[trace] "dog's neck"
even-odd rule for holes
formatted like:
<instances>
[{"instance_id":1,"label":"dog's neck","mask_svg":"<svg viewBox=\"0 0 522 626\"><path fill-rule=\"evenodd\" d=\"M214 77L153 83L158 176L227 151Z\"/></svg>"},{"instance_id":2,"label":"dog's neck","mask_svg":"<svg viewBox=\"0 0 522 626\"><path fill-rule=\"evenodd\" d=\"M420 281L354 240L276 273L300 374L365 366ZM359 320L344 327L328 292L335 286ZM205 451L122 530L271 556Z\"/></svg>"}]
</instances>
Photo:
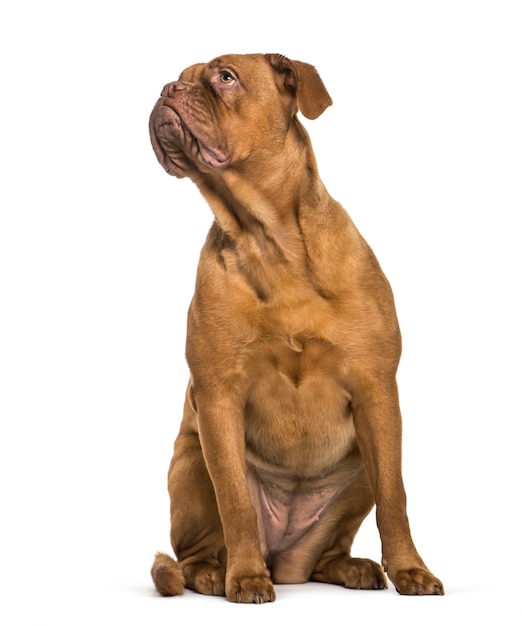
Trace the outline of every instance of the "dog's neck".
<instances>
[{"instance_id":1,"label":"dog's neck","mask_svg":"<svg viewBox=\"0 0 522 626\"><path fill-rule=\"evenodd\" d=\"M302 279L303 273L316 285L316 292L325 297L336 296L346 283L348 248L356 255L362 241L346 212L328 193L319 175L314 154L309 142L300 140L305 132L297 121L297 131L289 134L288 141L294 142L291 150L286 146L283 152L286 156L286 167L280 167L275 173L270 163L271 155L260 155L256 158L194 181L208 202L217 220L211 235L212 246L217 255L233 255L237 266L244 269L245 278L261 299L270 299L273 284L281 284L281 274L287 275L290 285L293 279Z\"/></svg>"},{"instance_id":2,"label":"dog's neck","mask_svg":"<svg viewBox=\"0 0 522 626\"><path fill-rule=\"evenodd\" d=\"M270 152L251 155L243 161L219 171L194 180L213 211L218 225L236 245L246 244L247 240L255 242L260 249L277 248L282 256L287 256L303 238L298 219L309 207L325 206L331 200L319 176L315 157L309 142L305 140L306 132L300 123L295 119L288 132L284 145L280 146L281 158L274 158L279 147L273 146ZM274 170L273 161L284 164Z\"/></svg>"}]
</instances>

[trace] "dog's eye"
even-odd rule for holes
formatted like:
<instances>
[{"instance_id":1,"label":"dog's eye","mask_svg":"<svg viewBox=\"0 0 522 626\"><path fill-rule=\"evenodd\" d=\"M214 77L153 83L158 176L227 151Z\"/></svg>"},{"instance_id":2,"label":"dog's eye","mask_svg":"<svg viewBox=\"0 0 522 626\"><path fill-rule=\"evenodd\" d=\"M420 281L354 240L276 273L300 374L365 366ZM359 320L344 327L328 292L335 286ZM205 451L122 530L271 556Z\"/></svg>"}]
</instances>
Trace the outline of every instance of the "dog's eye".
<instances>
[{"instance_id":1,"label":"dog's eye","mask_svg":"<svg viewBox=\"0 0 522 626\"><path fill-rule=\"evenodd\" d=\"M235 77L228 71L222 71L220 74L220 81L225 84L233 84L235 81Z\"/></svg>"}]
</instances>

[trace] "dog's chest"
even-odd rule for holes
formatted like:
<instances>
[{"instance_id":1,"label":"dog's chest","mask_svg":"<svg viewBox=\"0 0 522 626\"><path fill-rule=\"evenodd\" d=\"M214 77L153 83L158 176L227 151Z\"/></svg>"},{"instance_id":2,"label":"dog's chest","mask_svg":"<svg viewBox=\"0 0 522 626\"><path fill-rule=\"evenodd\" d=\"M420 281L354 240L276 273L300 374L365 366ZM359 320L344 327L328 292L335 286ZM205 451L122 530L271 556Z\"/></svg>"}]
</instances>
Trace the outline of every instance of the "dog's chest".
<instances>
[{"instance_id":1,"label":"dog's chest","mask_svg":"<svg viewBox=\"0 0 522 626\"><path fill-rule=\"evenodd\" d=\"M246 405L245 418L246 443L252 463L268 464L280 467L283 474L306 477L312 477L326 474L341 461L355 445L355 434L350 405L350 397L345 386L346 366L341 352L329 343L319 339L304 339L298 336L290 338L285 342L280 340L267 340L259 343L252 357L249 369L253 382Z\"/></svg>"}]
</instances>

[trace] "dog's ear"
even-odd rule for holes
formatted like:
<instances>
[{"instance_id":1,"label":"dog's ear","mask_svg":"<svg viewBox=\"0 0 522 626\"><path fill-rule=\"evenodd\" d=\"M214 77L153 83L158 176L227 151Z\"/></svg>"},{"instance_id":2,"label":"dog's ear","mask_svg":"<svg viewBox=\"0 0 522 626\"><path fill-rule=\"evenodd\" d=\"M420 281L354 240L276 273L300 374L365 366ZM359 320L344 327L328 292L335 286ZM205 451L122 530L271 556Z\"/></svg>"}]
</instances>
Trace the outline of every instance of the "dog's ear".
<instances>
[{"instance_id":1,"label":"dog's ear","mask_svg":"<svg viewBox=\"0 0 522 626\"><path fill-rule=\"evenodd\" d=\"M310 64L298 61L292 61L279 54L267 54L266 57L276 72L280 74L284 74L284 84L287 90L296 98L297 106L304 116L310 119L315 119L321 115L327 107L332 104L332 100L325 87L316 69Z\"/></svg>"}]
</instances>

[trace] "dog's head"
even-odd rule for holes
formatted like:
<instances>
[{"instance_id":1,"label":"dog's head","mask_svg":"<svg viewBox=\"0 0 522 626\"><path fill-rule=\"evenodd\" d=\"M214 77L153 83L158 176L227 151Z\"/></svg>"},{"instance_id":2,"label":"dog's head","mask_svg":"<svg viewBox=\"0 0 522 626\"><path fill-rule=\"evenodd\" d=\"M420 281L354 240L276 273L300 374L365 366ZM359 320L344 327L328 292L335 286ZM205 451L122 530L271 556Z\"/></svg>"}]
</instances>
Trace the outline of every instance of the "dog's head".
<instances>
[{"instance_id":1,"label":"dog's head","mask_svg":"<svg viewBox=\"0 0 522 626\"><path fill-rule=\"evenodd\" d=\"M306 63L290 60L279 54L253 55L228 55L217 58L206 64L196 64L183 71L178 81L166 85L150 116L150 131L153 148L159 161L169 174L179 177L195 177L245 162L259 154L275 153L284 144L289 128L298 110L308 119L316 119L332 102L315 67Z\"/></svg>"}]
</instances>

